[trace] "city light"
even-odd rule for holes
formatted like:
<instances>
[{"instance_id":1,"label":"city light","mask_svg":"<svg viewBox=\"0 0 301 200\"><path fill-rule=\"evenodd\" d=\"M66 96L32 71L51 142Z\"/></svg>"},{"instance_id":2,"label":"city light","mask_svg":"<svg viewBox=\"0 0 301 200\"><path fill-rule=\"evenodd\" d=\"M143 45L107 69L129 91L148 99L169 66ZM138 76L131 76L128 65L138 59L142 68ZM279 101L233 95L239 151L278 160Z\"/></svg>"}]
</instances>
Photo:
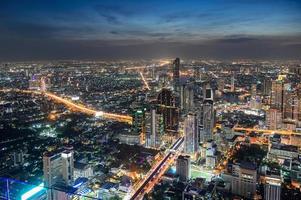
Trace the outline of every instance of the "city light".
<instances>
[{"instance_id":1,"label":"city light","mask_svg":"<svg viewBox=\"0 0 301 200\"><path fill-rule=\"evenodd\" d=\"M150 89L150 88L142 73L143 72L139 72L140 75L145 86L149 91Z\"/></svg>"},{"instance_id":2,"label":"city light","mask_svg":"<svg viewBox=\"0 0 301 200\"><path fill-rule=\"evenodd\" d=\"M44 183L41 183L41 184L37 186L25 193L21 196L21 200L27 200L35 195L40 192L44 190L46 190L46 188L44 188Z\"/></svg>"}]
</instances>

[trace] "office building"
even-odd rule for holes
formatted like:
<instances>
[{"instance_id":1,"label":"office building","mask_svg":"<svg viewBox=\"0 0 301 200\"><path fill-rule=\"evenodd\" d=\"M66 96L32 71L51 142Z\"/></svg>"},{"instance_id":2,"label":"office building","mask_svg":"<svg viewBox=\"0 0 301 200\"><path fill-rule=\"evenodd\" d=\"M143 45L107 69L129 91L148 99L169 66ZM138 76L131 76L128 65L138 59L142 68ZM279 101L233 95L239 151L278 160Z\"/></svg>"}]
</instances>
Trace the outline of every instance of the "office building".
<instances>
[{"instance_id":1,"label":"office building","mask_svg":"<svg viewBox=\"0 0 301 200\"><path fill-rule=\"evenodd\" d=\"M150 110L150 115L148 118L146 133L146 141L145 146L148 147L157 148L159 147L161 142L161 138L164 132L163 119L163 115L159 113L157 113L157 111L155 107L152 107Z\"/></svg>"},{"instance_id":2,"label":"office building","mask_svg":"<svg viewBox=\"0 0 301 200\"><path fill-rule=\"evenodd\" d=\"M73 151L65 150L63 151L49 152L45 152L43 156L43 166L44 180L44 184L46 188L52 188L52 186L58 183L66 185L71 185L73 181L74 163L73 155ZM47 194L49 200L53 199L53 195L50 189L49 191L48 189Z\"/></svg>"},{"instance_id":3,"label":"office building","mask_svg":"<svg viewBox=\"0 0 301 200\"><path fill-rule=\"evenodd\" d=\"M93 175L94 174L92 166L89 164L82 163L78 162L75 162L74 165L74 180L78 179L79 178L91 178Z\"/></svg>"},{"instance_id":4,"label":"office building","mask_svg":"<svg viewBox=\"0 0 301 200\"><path fill-rule=\"evenodd\" d=\"M266 182L264 186L264 199L267 200L280 200L281 198L281 177L279 176L266 176L265 178Z\"/></svg>"},{"instance_id":5,"label":"office building","mask_svg":"<svg viewBox=\"0 0 301 200\"><path fill-rule=\"evenodd\" d=\"M287 93L286 96L284 104L284 109L283 118L286 119L297 121L299 120L298 116L300 108L298 107L301 105L300 102L300 97L295 93Z\"/></svg>"},{"instance_id":6,"label":"office building","mask_svg":"<svg viewBox=\"0 0 301 200\"><path fill-rule=\"evenodd\" d=\"M270 108L266 113L266 124L268 128L273 130L280 129L282 126L282 114L280 110L274 108Z\"/></svg>"},{"instance_id":7,"label":"office building","mask_svg":"<svg viewBox=\"0 0 301 200\"><path fill-rule=\"evenodd\" d=\"M190 164L191 166L190 156L187 156L181 155L177 158L176 165L176 172L179 177L179 180L185 182L189 180L191 175Z\"/></svg>"},{"instance_id":8,"label":"office building","mask_svg":"<svg viewBox=\"0 0 301 200\"><path fill-rule=\"evenodd\" d=\"M173 61L173 74L174 90L177 92L179 92L180 82L180 60L181 59L177 58Z\"/></svg>"},{"instance_id":9,"label":"office building","mask_svg":"<svg viewBox=\"0 0 301 200\"><path fill-rule=\"evenodd\" d=\"M200 121L201 125L200 136L200 142L203 143L207 141L208 140L212 139L213 130L215 125L215 113L213 101L213 91L208 85L204 91L204 99L202 107L201 117Z\"/></svg>"},{"instance_id":10,"label":"office building","mask_svg":"<svg viewBox=\"0 0 301 200\"><path fill-rule=\"evenodd\" d=\"M236 165L232 165L232 193L238 195L239 195L245 198L252 199L256 193L257 174L256 167L254 164L247 162L243 162L243 163Z\"/></svg>"},{"instance_id":11,"label":"office building","mask_svg":"<svg viewBox=\"0 0 301 200\"><path fill-rule=\"evenodd\" d=\"M231 77L231 86L230 90L231 92L235 92L235 78L233 74Z\"/></svg>"},{"instance_id":12,"label":"office building","mask_svg":"<svg viewBox=\"0 0 301 200\"><path fill-rule=\"evenodd\" d=\"M212 134L215 124L215 114L213 102L214 102L213 90L211 89L210 85L207 84L204 88L203 91L203 101L200 113L199 114L199 118L200 124L199 141L202 143L206 142L208 140L212 139Z\"/></svg>"},{"instance_id":13,"label":"office building","mask_svg":"<svg viewBox=\"0 0 301 200\"><path fill-rule=\"evenodd\" d=\"M64 181L66 185L71 185L73 183L74 177L73 178L74 172L74 160L73 151L67 151L67 150L61 153L62 163L62 176Z\"/></svg>"},{"instance_id":14,"label":"office building","mask_svg":"<svg viewBox=\"0 0 301 200\"><path fill-rule=\"evenodd\" d=\"M164 115L163 116L164 131L167 131L176 132L178 128L179 112L178 109L175 104L175 97L172 92L172 91L166 88L163 88L158 95L157 101L158 103L157 113Z\"/></svg>"},{"instance_id":15,"label":"office building","mask_svg":"<svg viewBox=\"0 0 301 200\"><path fill-rule=\"evenodd\" d=\"M188 154L193 154L197 153L199 144L198 141L198 129L197 118L195 113L188 113L184 121L184 140L185 138L184 145L184 152Z\"/></svg>"},{"instance_id":16,"label":"office building","mask_svg":"<svg viewBox=\"0 0 301 200\"><path fill-rule=\"evenodd\" d=\"M140 109L135 109L132 115L133 119L132 130L134 134L145 134L145 110L142 108L138 108Z\"/></svg>"},{"instance_id":17,"label":"office building","mask_svg":"<svg viewBox=\"0 0 301 200\"><path fill-rule=\"evenodd\" d=\"M272 81L271 90L271 108L273 108L277 109L281 111L282 114L283 110L284 94L284 84L283 80L279 79Z\"/></svg>"},{"instance_id":18,"label":"office building","mask_svg":"<svg viewBox=\"0 0 301 200\"><path fill-rule=\"evenodd\" d=\"M262 91L263 95L268 96L272 95L271 94L272 83L271 78L265 78L263 82Z\"/></svg>"},{"instance_id":19,"label":"office building","mask_svg":"<svg viewBox=\"0 0 301 200\"><path fill-rule=\"evenodd\" d=\"M182 113L185 113L190 111L193 110L194 106L194 93L193 86L191 85L182 85L180 91L180 108Z\"/></svg>"}]
</instances>

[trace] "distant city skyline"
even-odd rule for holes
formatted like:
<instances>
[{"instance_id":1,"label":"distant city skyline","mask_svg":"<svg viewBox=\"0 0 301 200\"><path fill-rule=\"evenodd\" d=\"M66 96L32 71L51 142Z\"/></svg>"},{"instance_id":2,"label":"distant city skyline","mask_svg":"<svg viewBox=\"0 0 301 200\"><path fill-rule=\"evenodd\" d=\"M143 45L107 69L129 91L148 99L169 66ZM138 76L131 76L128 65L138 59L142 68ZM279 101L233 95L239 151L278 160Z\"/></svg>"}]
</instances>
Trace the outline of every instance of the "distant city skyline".
<instances>
[{"instance_id":1,"label":"distant city skyline","mask_svg":"<svg viewBox=\"0 0 301 200\"><path fill-rule=\"evenodd\" d=\"M135 0L129 1L85 1L81 0L69 1L48 0L42 1L34 1L2 0L0 4L0 61L72 59L135 59L171 57L197 58L238 59L242 58L259 59L301 59L301 2L292 0L264 1L224 1L220 0L206 1L140 1Z\"/></svg>"}]
</instances>

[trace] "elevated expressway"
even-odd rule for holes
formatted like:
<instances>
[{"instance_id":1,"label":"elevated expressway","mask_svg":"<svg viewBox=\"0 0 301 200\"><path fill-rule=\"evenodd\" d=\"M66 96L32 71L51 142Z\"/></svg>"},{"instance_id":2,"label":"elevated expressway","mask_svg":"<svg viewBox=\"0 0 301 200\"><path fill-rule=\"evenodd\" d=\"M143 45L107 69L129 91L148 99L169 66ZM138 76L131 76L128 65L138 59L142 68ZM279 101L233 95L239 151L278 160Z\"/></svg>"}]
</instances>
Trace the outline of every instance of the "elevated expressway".
<instances>
[{"instance_id":1,"label":"elevated expressway","mask_svg":"<svg viewBox=\"0 0 301 200\"><path fill-rule=\"evenodd\" d=\"M36 95L41 95L46 97L58 103L65 105L69 110L80 112L88 115L92 115L96 117L100 117L106 119L122 122L131 124L132 122L132 117L127 115L116 114L112 113L95 110L91 108L89 108L83 105L75 103L72 101L68 99L63 98L53 93L49 92L45 92L33 90L29 90L11 89L2 89L0 92L17 92Z\"/></svg>"}]
</instances>

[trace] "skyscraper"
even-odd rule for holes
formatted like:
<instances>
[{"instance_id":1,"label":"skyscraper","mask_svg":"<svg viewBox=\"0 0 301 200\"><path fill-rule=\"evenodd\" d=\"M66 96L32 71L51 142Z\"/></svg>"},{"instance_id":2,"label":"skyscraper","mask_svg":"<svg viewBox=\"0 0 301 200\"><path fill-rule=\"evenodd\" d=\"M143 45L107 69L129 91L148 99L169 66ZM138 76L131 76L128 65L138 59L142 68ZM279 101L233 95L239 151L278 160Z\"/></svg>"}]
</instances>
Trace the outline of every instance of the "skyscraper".
<instances>
[{"instance_id":1,"label":"skyscraper","mask_svg":"<svg viewBox=\"0 0 301 200\"><path fill-rule=\"evenodd\" d=\"M74 175L74 160L73 151L66 151L68 150L61 152L62 162L62 175L63 179L66 184L67 185L71 185L73 183Z\"/></svg>"},{"instance_id":2,"label":"skyscraper","mask_svg":"<svg viewBox=\"0 0 301 200\"><path fill-rule=\"evenodd\" d=\"M176 172L179 176L179 180L185 182L189 180L191 175L190 164L191 166L190 156L187 156L181 155L177 158L176 167Z\"/></svg>"},{"instance_id":3,"label":"skyscraper","mask_svg":"<svg viewBox=\"0 0 301 200\"><path fill-rule=\"evenodd\" d=\"M177 58L173 61L173 74L174 90L177 92L179 92L180 80L180 60L181 59Z\"/></svg>"},{"instance_id":4,"label":"skyscraper","mask_svg":"<svg viewBox=\"0 0 301 200\"><path fill-rule=\"evenodd\" d=\"M133 130L134 134L140 134L144 135L145 133L145 110L143 108L139 107L140 108L134 108L134 111L132 115L133 119L132 132Z\"/></svg>"},{"instance_id":5,"label":"skyscraper","mask_svg":"<svg viewBox=\"0 0 301 200\"><path fill-rule=\"evenodd\" d=\"M251 199L253 198L256 192L257 175L256 166L251 163L247 162L244 162L238 165L233 165L232 174L232 193L235 194L242 196L246 198Z\"/></svg>"},{"instance_id":6,"label":"skyscraper","mask_svg":"<svg viewBox=\"0 0 301 200\"><path fill-rule=\"evenodd\" d=\"M272 82L270 78L265 78L263 82L263 95L268 96L272 95L271 94L271 92Z\"/></svg>"},{"instance_id":7,"label":"skyscraper","mask_svg":"<svg viewBox=\"0 0 301 200\"><path fill-rule=\"evenodd\" d=\"M168 89L164 87L158 95L157 101L158 103L158 109L157 111L158 113L163 115L164 129L166 131L177 131L178 127L178 123L179 113L178 109L175 104L175 98L171 90Z\"/></svg>"},{"instance_id":8,"label":"skyscraper","mask_svg":"<svg viewBox=\"0 0 301 200\"><path fill-rule=\"evenodd\" d=\"M282 126L282 112L281 114L280 110L274 108L270 108L266 113L266 124L268 128L273 130L280 129Z\"/></svg>"},{"instance_id":9,"label":"skyscraper","mask_svg":"<svg viewBox=\"0 0 301 200\"><path fill-rule=\"evenodd\" d=\"M160 145L161 138L164 132L163 119L163 118L162 114L157 113L157 111L155 107L152 107L150 110L150 117L147 123L146 138L146 144L145 142L146 147L150 147L155 148L159 147Z\"/></svg>"},{"instance_id":10,"label":"skyscraper","mask_svg":"<svg viewBox=\"0 0 301 200\"><path fill-rule=\"evenodd\" d=\"M49 152L45 152L43 156L43 166L44 180L44 184L46 188L50 188L57 183L63 183L66 185L71 185L73 181L74 163L73 155L73 151L65 150L63 151ZM53 195L51 191L52 190L48 190L47 197L49 200L53 199Z\"/></svg>"},{"instance_id":11,"label":"skyscraper","mask_svg":"<svg viewBox=\"0 0 301 200\"><path fill-rule=\"evenodd\" d=\"M200 121L202 129L200 131L200 142L204 143L205 142L210 139L212 139L212 135L215 124L215 114L213 100L213 91L209 85L207 85L204 90L204 97L202 108L201 116L198 116L202 119Z\"/></svg>"},{"instance_id":12,"label":"skyscraper","mask_svg":"<svg viewBox=\"0 0 301 200\"><path fill-rule=\"evenodd\" d=\"M283 80L281 80L277 79L279 80L274 80L272 81L271 90L271 107L280 110L282 113L283 111L283 107L284 95L283 97L284 91L284 85Z\"/></svg>"},{"instance_id":13,"label":"skyscraper","mask_svg":"<svg viewBox=\"0 0 301 200\"><path fill-rule=\"evenodd\" d=\"M182 112L186 113L194 108L194 93L193 86L191 85L182 85L180 91L180 107Z\"/></svg>"},{"instance_id":14,"label":"skyscraper","mask_svg":"<svg viewBox=\"0 0 301 200\"><path fill-rule=\"evenodd\" d=\"M233 74L231 77L231 92L234 92L235 90L235 78Z\"/></svg>"},{"instance_id":15,"label":"skyscraper","mask_svg":"<svg viewBox=\"0 0 301 200\"><path fill-rule=\"evenodd\" d=\"M195 113L188 113L184 121L184 136L185 140L184 147L184 152L190 154L195 154L198 150L199 143L198 142L198 127L196 115Z\"/></svg>"}]
</instances>

